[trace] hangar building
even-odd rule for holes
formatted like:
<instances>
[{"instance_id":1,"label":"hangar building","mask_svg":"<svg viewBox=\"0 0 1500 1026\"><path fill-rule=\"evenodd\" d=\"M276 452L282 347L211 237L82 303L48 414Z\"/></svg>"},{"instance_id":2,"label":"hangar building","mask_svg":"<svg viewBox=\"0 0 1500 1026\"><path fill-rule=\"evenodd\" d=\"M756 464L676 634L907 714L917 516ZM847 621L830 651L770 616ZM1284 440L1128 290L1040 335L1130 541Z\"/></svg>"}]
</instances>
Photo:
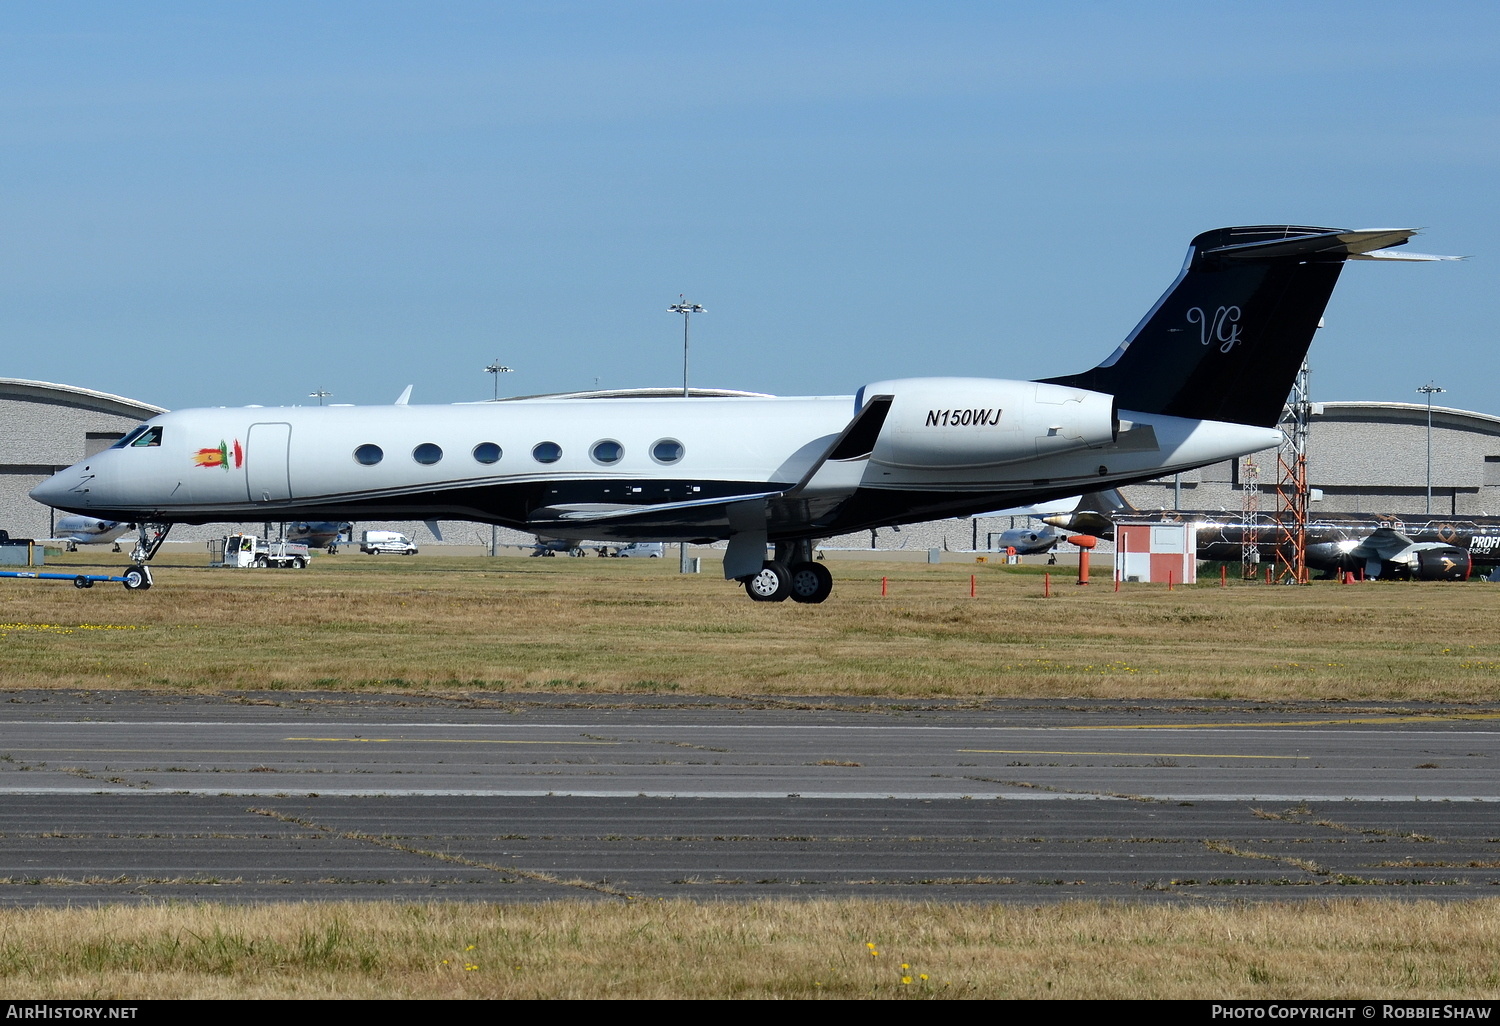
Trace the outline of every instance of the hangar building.
<instances>
[{"instance_id":1,"label":"hangar building","mask_svg":"<svg viewBox=\"0 0 1500 1026\"><path fill-rule=\"evenodd\" d=\"M51 537L54 512L28 498L30 489L55 472L110 446L139 422L164 411L160 407L111 394L73 386L0 377L0 475L0 528L17 537Z\"/></svg>"},{"instance_id":2,"label":"hangar building","mask_svg":"<svg viewBox=\"0 0 1500 1026\"><path fill-rule=\"evenodd\" d=\"M1426 513L1427 449L1427 411L1426 404L1377 402L1329 402L1313 404L1309 427L1307 476L1314 500L1309 505L1309 516L1330 512L1421 514ZM1431 408L1432 514L1440 516L1500 515L1500 417L1436 406ZM1173 477L1123 490L1141 508L1241 510L1246 460L1242 458L1182 473L1179 503L1177 483ZM1250 456L1257 464L1262 492L1273 488L1277 477L1276 453L1272 451Z\"/></svg>"}]
</instances>

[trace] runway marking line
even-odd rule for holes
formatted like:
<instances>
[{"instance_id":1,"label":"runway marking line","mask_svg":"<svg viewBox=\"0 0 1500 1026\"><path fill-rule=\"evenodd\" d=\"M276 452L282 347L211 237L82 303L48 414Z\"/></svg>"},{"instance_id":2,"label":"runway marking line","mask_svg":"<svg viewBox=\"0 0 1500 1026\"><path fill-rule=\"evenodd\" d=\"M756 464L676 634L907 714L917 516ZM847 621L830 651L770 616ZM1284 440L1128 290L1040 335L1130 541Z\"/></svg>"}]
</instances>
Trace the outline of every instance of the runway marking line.
<instances>
[{"instance_id":1,"label":"runway marking line","mask_svg":"<svg viewBox=\"0 0 1500 1026\"><path fill-rule=\"evenodd\" d=\"M1042 755L1097 756L1123 756L1169 758L1244 759L1293 759L1308 760L1310 756L1276 755L1247 755L1180 753L1069 751L969 749L959 749L957 752L971 754L1019 754Z\"/></svg>"},{"instance_id":2,"label":"runway marking line","mask_svg":"<svg viewBox=\"0 0 1500 1026\"><path fill-rule=\"evenodd\" d=\"M287 737L283 741L374 743L397 743L478 744L523 745L606 746L619 746L623 742L589 741L538 741L495 739L410 738L321 737Z\"/></svg>"},{"instance_id":3,"label":"runway marking line","mask_svg":"<svg viewBox=\"0 0 1500 1026\"><path fill-rule=\"evenodd\" d=\"M1476 713L1469 714L1396 716L1288 721L1221 723L1085 725L1051 729L1082 730L1152 730L1252 728L1304 726L1319 726L1343 724L1382 724L1462 721L1469 720L1500 720L1500 713Z\"/></svg>"}]
</instances>

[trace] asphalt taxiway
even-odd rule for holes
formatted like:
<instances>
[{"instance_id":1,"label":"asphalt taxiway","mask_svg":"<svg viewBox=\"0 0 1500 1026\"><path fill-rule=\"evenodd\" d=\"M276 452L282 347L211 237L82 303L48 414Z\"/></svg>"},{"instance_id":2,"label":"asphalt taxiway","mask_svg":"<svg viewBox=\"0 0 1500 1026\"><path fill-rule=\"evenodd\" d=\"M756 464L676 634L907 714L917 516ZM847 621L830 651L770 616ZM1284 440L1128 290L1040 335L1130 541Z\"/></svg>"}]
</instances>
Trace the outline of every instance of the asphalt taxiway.
<instances>
[{"instance_id":1,"label":"asphalt taxiway","mask_svg":"<svg viewBox=\"0 0 1500 1026\"><path fill-rule=\"evenodd\" d=\"M1162 899L1192 901L1349 896L1462 899L1500 894L1500 709L1380 706L995 702L981 706L776 700L572 699L537 695L453 700L301 693L192 697L134 693L0 692L0 903L33 905L169 899L249 901L347 899L527 900L850 895L940 900Z\"/></svg>"}]
</instances>

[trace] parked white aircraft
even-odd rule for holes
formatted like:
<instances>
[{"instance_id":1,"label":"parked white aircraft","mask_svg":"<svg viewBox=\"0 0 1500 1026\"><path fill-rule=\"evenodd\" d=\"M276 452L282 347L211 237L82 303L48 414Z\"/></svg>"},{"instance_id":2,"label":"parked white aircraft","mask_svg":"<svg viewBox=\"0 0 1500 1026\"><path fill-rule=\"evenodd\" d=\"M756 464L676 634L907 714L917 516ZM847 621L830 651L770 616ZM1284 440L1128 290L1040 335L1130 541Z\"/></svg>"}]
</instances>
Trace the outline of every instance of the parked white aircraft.
<instances>
[{"instance_id":1,"label":"parked white aircraft","mask_svg":"<svg viewBox=\"0 0 1500 1026\"><path fill-rule=\"evenodd\" d=\"M728 542L723 571L758 601L822 602L832 590L832 575L811 557L817 539L858 530L976 513L1145 480L1265 449L1280 440L1275 424L1344 262L1406 243L1413 230L1350 231L1297 225L1216 229L1194 238L1180 277L1115 352L1092 371L1039 381L945 377L890 380L867 385L852 397L679 396L603 392L440 406L193 409L157 415L107 450L55 475L31 492L36 500L62 509L145 524L272 520L474 520L569 540ZM163 534L143 526L137 560L149 559Z\"/></svg>"},{"instance_id":2,"label":"parked white aircraft","mask_svg":"<svg viewBox=\"0 0 1500 1026\"><path fill-rule=\"evenodd\" d=\"M46 541L64 543L68 551L74 551L79 544L104 544L115 543L133 524L83 515L69 515L58 518L53 526L54 536Z\"/></svg>"}]
</instances>

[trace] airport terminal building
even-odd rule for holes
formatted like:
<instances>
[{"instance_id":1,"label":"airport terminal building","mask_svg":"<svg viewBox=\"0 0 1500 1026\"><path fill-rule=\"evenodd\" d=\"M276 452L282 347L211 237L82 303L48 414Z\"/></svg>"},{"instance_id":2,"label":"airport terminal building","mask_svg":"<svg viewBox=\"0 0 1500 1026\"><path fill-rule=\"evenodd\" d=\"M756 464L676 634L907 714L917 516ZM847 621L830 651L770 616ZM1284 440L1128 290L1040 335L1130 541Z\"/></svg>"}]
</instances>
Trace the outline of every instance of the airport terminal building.
<instances>
[{"instance_id":1,"label":"airport terminal building","mask_svg":"<svg viewBox=\"0 0 1500 1026\"><path fill-rule=\"evenodd\" d=\"M1329 402L1314 404L1309 430L1308 479L1313 492L1309 516L1351 512L1411 515L1426 511L1428 463L1428 407L1417 403ZM0 528L17 537L50 538L57 513L29 499L29 490L52 473L111 445L134 425L164 410L151 404L85 388L45 382L0 378L0 420L7 428L0 437ZM1430 415L1432 513L1439 516L1500 515L1500 417L1435 406ZM1274 450L1124 489L1127 499L1140 508L1241 511L1249 461L1257 464L1263 510L1273 508L1277 463ZM1001 516L949 520L868 531L825 540L827 548L992 551L998 532L1035 523L1026 519ZM488 525L445 521L440 526L446 543L489 546L492 534ZM437 541L423 523L361 523L357 527L397 529L424 547ZM204 539L226 532L226 526L176 527L173 540ZM501 529L497 534L500 544L529 545L530 535ZM234 526L254 531L255 524Z\"/></svg>"}]
</instances>

